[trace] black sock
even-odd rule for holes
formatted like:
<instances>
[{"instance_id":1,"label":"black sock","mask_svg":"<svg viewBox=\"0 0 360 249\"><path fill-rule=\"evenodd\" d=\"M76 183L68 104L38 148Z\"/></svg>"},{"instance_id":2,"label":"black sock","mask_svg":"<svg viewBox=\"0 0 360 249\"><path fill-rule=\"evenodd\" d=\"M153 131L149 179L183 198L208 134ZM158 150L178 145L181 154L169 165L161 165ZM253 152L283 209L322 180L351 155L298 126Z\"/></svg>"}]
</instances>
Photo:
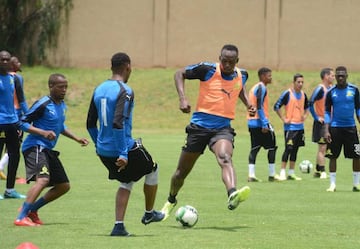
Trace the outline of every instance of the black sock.
<instances>
[{"instance_id":1,"label":"black sock","mask_svg":"<svg viewBox=\"0 0 360 249\"><path fill-rule=\"evenodd\" d=\"M176 203L176 195L173 195L169 194L168 201L171 203Z\"/></svg>"},{"instance_id":2,"label":"black sock","mask_svg":"<svg viewBox=\"0 0 360 249\"><path fill-rule=\"evenodd\" d=\"M229 196L234 192L236 191L236 188L232 188L228 190L228 196Z\"/></svg>"},{"instance_id":3,"label":"black sock","mask_svg":"<svg viewBox=\"0 0 360 249\"><path fill-rule=\"evenodd\" d=\"M325 171L325 166L319 166L318 169L318 171L323 172Z\"/></svg>"}]
</instances>

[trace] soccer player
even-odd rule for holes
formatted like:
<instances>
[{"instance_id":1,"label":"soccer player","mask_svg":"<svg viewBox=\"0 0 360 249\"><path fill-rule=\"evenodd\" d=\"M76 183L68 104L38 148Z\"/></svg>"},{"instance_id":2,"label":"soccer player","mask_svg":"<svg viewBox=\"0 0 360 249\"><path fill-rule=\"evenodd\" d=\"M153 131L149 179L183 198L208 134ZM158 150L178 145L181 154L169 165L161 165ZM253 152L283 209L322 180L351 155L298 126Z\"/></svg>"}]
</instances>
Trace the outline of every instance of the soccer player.
<instances>
[{"instance_id":1,"label":"soccer player","mask_svg":"<svg viewBox=\"0 0 360 249\"><path fill-rule=\"evenodd\" d=\"M237 183L236 174L233 166L232 159L235 133L230 121L234 119L237 100L239 97L253 114L254 109L249 103L244 85L246 81L247 73L241 71L236 65L239 59L237 46L231 45L224 45L219 56L220 63L201 63L188 66L178 70L175 74L174 79L179 98L179 109L184 113L191 113L191 106L185 94L185 79L196 79L200 80L200 86L196 110L192 115L190 123L186 128L187 138L179 159L177 167L171 179L170 192L167 200L162 209L166 219L177 203L176 196L183 185L185 179L192 169L196 161L204 151L207 145L215 155L217 162L221 169L222 179L226 189L228 198L228 209L233 210L243 201L247 199L250 193L250 189L247 185L240 189L236 188Z\"/></svg>"},{"instance_id":2,"label":"soccer player","mask_svg":"<svg viewBox=\"0 0 360 249\"><path fill-rule=\"evenodd\" d=\"M268 169L269 173L268 180L272 182L279 179L279 177L275 171L275 164L276 150L277 150L275 133L269 121L268 106L268 94L267 85L272 83L272 73L271 69L262 66L258 71L259 82L252 87L249 92L249 100L251 104L256 107L256 114L254 115L247 114L249 133L250 131L251 145L248 161L249 162L248 169L248 182L257 182L262 181L256 177L255 170L256 157L261 147L268 150L267 159L268 157Z\"/></svg>"},{"instance_id":3,"label":"soccer player","mask_svg":"<svg viewBox=\"0 0 360 249\"><path fill-rule=\"evenodd\" d=\"M15 89L14 100L14 104L16 111L17 114L20 120L23 114L27 113L28 107L26 101L23 87L24 81L22 76L18 73L17 72L21 71L21 64L18 58L14 56L13 55L10 59L10 71L9 73L14 76L14 83ZM8 165L8 161L9 157L7 151L5 151L0 161L0 178L2 179L6 179L6 177L3 171L6 165L7 166ZM4 145L5 139L1 139L1 134L0 136L0 153L2 152L5 146ZM18 130L19 141L20 143L22 142L23 132L20 130Z\"/></svg>"},{"instance_id":4,"label":"soccer player","mask_svg":"<svg viewBox=\"0 0 360 249\"><path fill-rule=\"evenodd\" d=\"M20 144L18 138L18 131L17 133L19 119L15 112L14 103L14 89L15 91L14 82L14 77L8 73L10 69L10 60L11 56L9 52L5 51L0 51L0 134L5 135L5 144L8 152L9 158L5 192L4 197L0 195L0 199L7 198L25 198L25 196L18 193L15 188L16 175L20 158Z\"/></svg>"},{"instance_id":5,"label":"soccer player","mask_svg":"<svg viewBox=\"0 0 360 249\"><path fill-rule=\"evenodd\" d=\"M353 192L360 192L359 184L360 172L360 147L354 114L354 112L359 123L360 123L360 100L358 88L354 85L347 82L348 75L346 67L340 66L335 69L335 76L337 83L335 86L329 89L326 95L325 106L325 137L328 143L327 147L326 156L329 158L330 186L327 190L329 192L336 192L336 181L337 159L343 146L345 158L349 158L352 159L353 174Z\"/></svg>"},{"instance_id":6,"label":"soccer player","mask_svg":"<svg viewBox=\"0 0 360 249\"><path fill-rule=\"evenodd\" d=\"M69 130L65 124L65 120L66 106L64 102L64 98L68 87L68 82L64 75L60 74L51 74L48 81L50 96L45 96L36 101L23 118L20 126L22 130L30 133L26 138L22 146L22 150L25 162L27 182L35 181L28 191L25 201L14 223L17 226L38 226L43 224L38 215L38 210L42 207L62 196L70 190L70 183L64 168L59 158L60 152L53 150L61 134L75 141L83 146L88 144L87 138L80 138L76 136ZM38 198L41 193L47 187L51 187L42 197Z\"/></svg>"},{"instance_id":7,"label":"soccer player","mask_svg":"<svg viewBox=\"0 0 360 249\"><path fill-rule=\"evenodd\" d=\"M106 167L109 173L108 178L111 180L116 180L121 182L116 194L115 213L115 224L110 236L129 236L124 224L124 219L131 191L135 182L145 176L143 188L145 199L145 212L141 220L144 225L160 221L164 218L164 214L153 209L158 185L158 165L153 161L151 156L142 144L141 139L133 139L131 134L132 130L132 120L134 104L134 92L127 83L131 73L131 64L130 57L124 53L115 53L111 59L111 66L112 74L111 78L105 81L95 88L91 101L88 113L87 124L88 131L93 141L96 145L96 152L104 166Z\"/></svg>"},{"instance_id":8,"label":"soccer player","mask_svg":"<svg viewBox=\"0 0 360 249\"><path fill-rule=\"evenodd\" d=\"M281 94L274 106L274 110L283 122L285 143L285 149L282 155L281 167L279 180L302 180L301 178L295 175L295 164L299 147L305 146L304 127L304 122L309 112L308 107L308 100L306 94L302 90L304 79L303 75L296 73L293 78L293 86ZM288 175L286 178L286 165L289 160L289 166ZM283 105L285 110L285 111L280 110Z\"/></svg>"},{"instance_id":9,"label":"soccer player","mask_svg":"<svg viewBox=\"0 0 360 249\"><path fill-rule=\"evenodd\" d=\"M314 120L313 123L312 138L312 142L318 143L318 150L316 158L316 170L314 173L314 177L318 177L321 179L326 179L327 175L325 169L325 164L326 140L324 137L325 127L324 121L325 109L325 99L327 90L331 87L334 80L335 76L333 69L329 68L325 68L321 70L320 75L322 82L315 88L309 101L309 109L312 116Z\"/></svg>"}]
</instances>

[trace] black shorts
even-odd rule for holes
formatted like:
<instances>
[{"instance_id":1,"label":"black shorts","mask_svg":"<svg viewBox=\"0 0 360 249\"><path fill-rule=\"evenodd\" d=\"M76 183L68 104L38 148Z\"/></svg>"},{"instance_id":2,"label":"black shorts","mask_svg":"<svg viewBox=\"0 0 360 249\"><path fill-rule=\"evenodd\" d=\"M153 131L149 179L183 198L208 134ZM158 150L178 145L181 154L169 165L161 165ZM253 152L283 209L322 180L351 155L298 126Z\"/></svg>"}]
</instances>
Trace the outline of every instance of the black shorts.
<instances>
[{"instance_id":1,"label":"black shorts","mask_svg":"<svg viewBox=\"0 0 360 249\"><path fill-rule=\"evenodd\" d=\"M326 144L326 141L324 137L325 131L325 124L321 123L317 121L315 121L313 122L312 137L312 142L314 142L320 144Z\"/></svg>"},{"instance_id":2,"label":"black shorts","mask_svg":"<svg viewBox=\"0 0 360 249\"><path fill-rule=\"evenodd\" d=\"M196 152L203 153L207 145L211 151L212 144L213 146L217 141L221 139L225 139L231 142L234 148L234 138L236 135L233 128L229 127L218 129L209 129L190 123L186 128L186 133L188 134L186 139L185 144L182 148L183 151L190 152Z\"/></svg>"},{"instance_id":3,"label":"black shorts","mask_svg":"<svg viewBox=\"0 0 360 249\"><path fill-rule=\"evenodd\" d=\"M110 157L105 157L99 155L100 159L105 167L107 168L109 173L108 178L112 180L117 180L124 183L128 183L133 181L136 182L145 175L157 170L157 164L153 160L149 153L142 144L140 138L135 144L133 148L128 152L128 162L124 170L118 171L119 167L115 163L118 158Z\"/></svg>"},{"instance_id":4,"label":"black shorts","mask_svg":"<svg viewBox=\"0 0 360 249\"><path fill-rule=\"evenodd\" d=\"M327 145L326 157L331 158L337 158L340 154L342 147L344 147L344 151L343 151L345 158L360 158L360 149L359 140L356 127L350 127L342 128L334 127L330 127L329 131L331 135L332 142L331 143Z\"/></svg>"},{"instance_id":5,"label":"black shorts","mask_svg":"<svg viewBox=\"0 0 360 249\"><path fill-rule=\"evenodd\" d=\"M262 132L262 128L249 128L250 135L251 139L251 148L262 147L265 149L274 149L276 146L276 140L275 133L273 129L268 130L268 132L264 133Z\"/></svg>"},{"instance_id":6,"label":"black shorts","mask_svg":"<svg viewBox=\"0 0 360 249\"><path fill-rule=\"evenodd\" d=\"M285 142L286 149L291 149L300 147L305 146L305 141L304 130L297 130L293 131L286 131L284 132Z\"/></svg>"},{"instance_id":7,"label":"black shorts","mask_svg":"<svg viewBox=\"0 0 360 249\"><path fill-rule=\"evenodd\" d=\"M40 146L35 146L30 148L23 152L26 168L26 179L28 184L31 181L35 181L37 177L42 178L49 178L49 186L52 186L56 184L66 183L70 182L63 166L59 158L60 153L57 151L47 149Z\"/></svg>"}]
</instances>

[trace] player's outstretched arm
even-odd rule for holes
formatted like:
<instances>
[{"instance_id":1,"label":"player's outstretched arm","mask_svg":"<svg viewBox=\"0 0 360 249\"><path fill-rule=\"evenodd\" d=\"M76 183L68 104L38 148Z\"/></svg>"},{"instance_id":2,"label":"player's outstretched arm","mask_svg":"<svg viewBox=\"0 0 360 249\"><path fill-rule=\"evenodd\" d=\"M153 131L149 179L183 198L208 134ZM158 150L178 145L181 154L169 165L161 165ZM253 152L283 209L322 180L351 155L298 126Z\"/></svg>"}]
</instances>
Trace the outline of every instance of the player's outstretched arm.
<instances>
[{"instance_id":1,"label":"player's outstretched arm","mask_svg":"<svg viewBox=\"0 0 360 249\"><path fill-rule=\"evenodd\" d=\"M62 132L62 136L63 135L77 142L82 146L86 146L90 143L89 142L86 138L80 138L74 135L70 130L66 129Z\"/></svg>"}]
</instances>

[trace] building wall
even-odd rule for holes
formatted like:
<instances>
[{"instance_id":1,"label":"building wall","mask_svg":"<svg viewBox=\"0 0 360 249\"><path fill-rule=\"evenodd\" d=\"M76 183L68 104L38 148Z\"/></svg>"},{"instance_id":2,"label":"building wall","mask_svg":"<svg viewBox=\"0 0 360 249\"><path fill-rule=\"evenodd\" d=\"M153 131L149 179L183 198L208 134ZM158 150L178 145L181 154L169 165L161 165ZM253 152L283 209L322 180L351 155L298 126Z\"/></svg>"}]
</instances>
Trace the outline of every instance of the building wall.
<instances>
[{"instance_id":1,"label":"building wall","mask_svg":"<svg viewBox=\"0 0 360 249\"><path fill-rule=\"evenodd\" d=\"M222 45L232 43L238 46L240 54L240 67L255 68L265 65L278 70L291 70L318 69L325 66L347 65L351 70L360 70L360 54L357 49L360 43L360 32L358 28L360 17L356 12L360 7L360 1L354 0L206 0L104 0L100 2L95 0L73 0L74 7L71 13L68 25L63 27L58 48L51 52L50 62L55 66L108 68L111 55L119 51L126 51L131 57L135 67L177 67L201 61L217 61Z\"/></svg>"}]
</instances>

